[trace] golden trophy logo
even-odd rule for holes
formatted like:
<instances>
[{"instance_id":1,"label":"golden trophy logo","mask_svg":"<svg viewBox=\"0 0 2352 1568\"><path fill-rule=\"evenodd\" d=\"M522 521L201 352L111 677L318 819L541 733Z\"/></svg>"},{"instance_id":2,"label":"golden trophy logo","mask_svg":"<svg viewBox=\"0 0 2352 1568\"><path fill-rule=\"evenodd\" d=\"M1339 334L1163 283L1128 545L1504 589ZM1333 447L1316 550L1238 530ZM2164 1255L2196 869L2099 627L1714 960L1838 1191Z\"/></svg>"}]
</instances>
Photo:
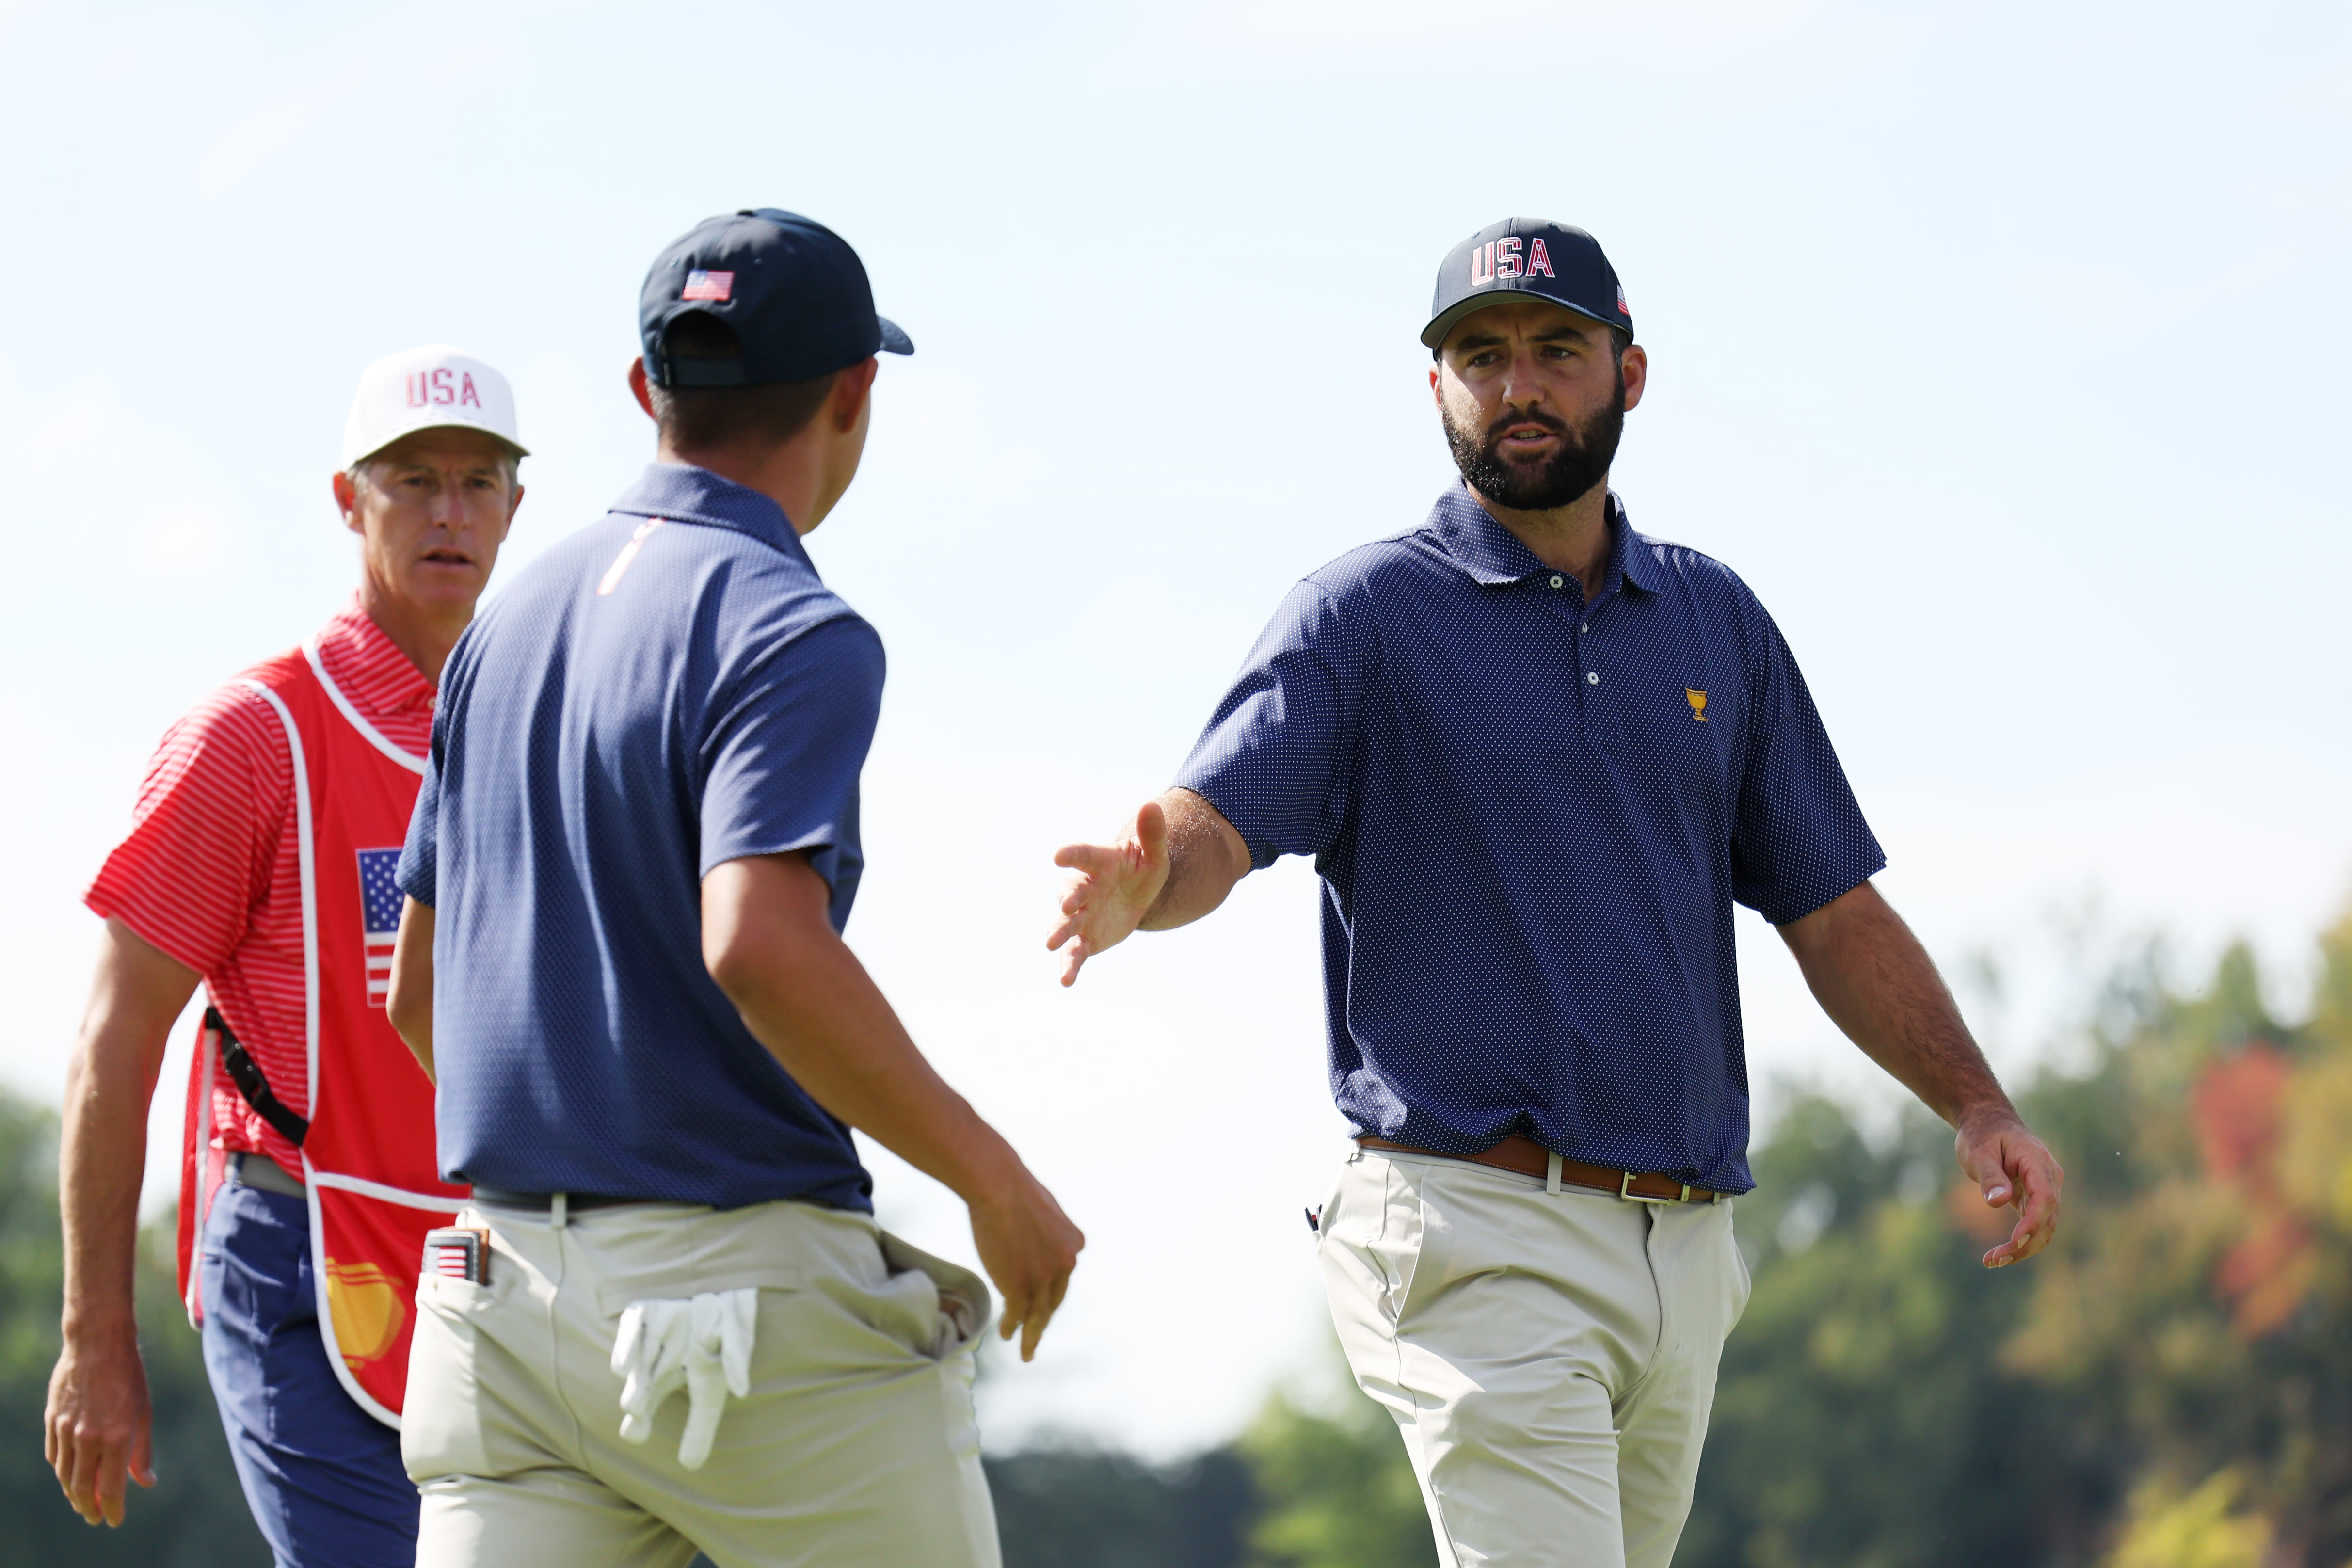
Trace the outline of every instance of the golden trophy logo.
<instances>
[{"instance_id":1,"label":"golden trophy logo","mask_svg":"<svg viewBox=\"0 0 2352 1568\"><path fill-rule=\"evenodd\" d=\"M1696 721L1702 722L1707 721L1705 710L1707 700L1706 691L1685 688L1685 694Z\"/></svg>"},{"instance_id":2,"label":"golden trophy logo","mask_svg":"<svg viewBox=\"0 0 2352 1568\"><path fill-rule=\"evenodd\" d=\"M348 1264L327 1258L329 1311L336 1346L347 1364L354 1370L379 1358L394 1348L408 1313L395 1282L380 1266L366 1262Z\"/></svg>"}]
</instances>

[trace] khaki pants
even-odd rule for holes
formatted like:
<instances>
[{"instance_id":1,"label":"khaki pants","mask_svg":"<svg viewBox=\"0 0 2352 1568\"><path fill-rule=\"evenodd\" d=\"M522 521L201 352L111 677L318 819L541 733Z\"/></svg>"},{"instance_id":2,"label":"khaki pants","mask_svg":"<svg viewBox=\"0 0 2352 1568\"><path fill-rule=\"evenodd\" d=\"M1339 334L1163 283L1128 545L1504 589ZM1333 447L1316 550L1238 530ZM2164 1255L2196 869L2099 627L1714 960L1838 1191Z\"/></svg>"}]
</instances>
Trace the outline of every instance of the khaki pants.
<instances>
[{"instance_id":1,"label":"khaki pants","mask_svg":"<svg viewBox=\"0 0 2352 1568\"><path fill-rule=\"evenodd\" d=\"M1000 1557L971 1401L976 1340L990 1298L978 1278L886 1238L867 1216L792 1202L730 1211L654 1204L596 1208L565 1216L491 1205L466 1210L457 1223L490 1228L493 1252L486 1286L426 1274L422 1282L402 1437L403 1458L424 1496L418 1568L684 1568L699 1547L721 1568L824 1563L830 1568L998 1568ZM682 1391L659 1408L647 1443L619 1437L621 1379L609 1367L618 1321L629 1302L750 1287L759 1288L749 1395L729 1400L708 1463L690 1472L677 1458L689 1402ZM943 1310L940 1286L969 1305L959 1322Z\"/></svg>"},{"instance_id":2,"label":"khaki pants","mask_svg":"<svg viewBox=\"0 0 2352 1568\"><path fill-rule=\"evenodd\" d=\"M1749 1279L1732 1239L1731 1202L1662 1205L1637 1202L1454 1160L1360 1150L1347 1163L1322 1214L1318 1251L1338 1334L1360 1387L1391 1411L1402 1434L1446 1568L1667 1568L1689 1509L1723 1342L1746 1305Z\"/></svg>"}]
</instances>

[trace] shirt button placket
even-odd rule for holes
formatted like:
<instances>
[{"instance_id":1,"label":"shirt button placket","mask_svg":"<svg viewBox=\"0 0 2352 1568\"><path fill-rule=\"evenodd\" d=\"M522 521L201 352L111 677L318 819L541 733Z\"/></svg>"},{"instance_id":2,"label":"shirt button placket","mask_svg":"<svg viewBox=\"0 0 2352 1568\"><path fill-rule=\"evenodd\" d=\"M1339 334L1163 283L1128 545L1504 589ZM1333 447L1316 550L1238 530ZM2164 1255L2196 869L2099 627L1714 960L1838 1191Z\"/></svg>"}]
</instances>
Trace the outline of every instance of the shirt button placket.
<instances>
[{"instance_id":1,"label":"shirt button placket","mask_svg":"<svg viewBox=\"0 0 2352 1568\"><path fill-rule=\"evenodd\" d=\"M1591 635L1591 605L1581 605L1578 614L1578 657L1585 688L1583 709L1584 725L1588 735L1599 729L1598 691L1591 689L1601 686L1602 679L1599 670L1583 667L1590 654L1582 639Z\"/></svg>"},{"instance_id":2,"label":"shirt button placket","mask_svg":"<svg viewBox=\"0 0 2352 1568\"><path fill-rule=\"evenodd\" d=\"M1564 593L1569 586L1569 580L1562 574L1549 574L1543 580L1549 590L1555 594ZM1581 672L1583 658L1582 647L1575 634L1570 634L1572 668ZM1583 693L1572 684L1571 689L1577 695L1580 727L1590 730L1590 717L1583 700ZM1570 624L1578 626L1580 632L1590 628L1580 624L1582 618L1580 605L1578 610L1570 614Z\"/></svg>"},{"instance_id":3,"label":"shirt button placket","mask_svg":"<svg viewBox=\"0 0 2352 1568\"><path fill-rule=\"evenodd\" d=\"M1599 672L1584 668L1585 652L1581 637L1591 633L1589 607L1580 605L1570 618L1576 629L1573 638L1576 668L1583 674L1582 687L1589 688L1600 685L1601 678ZM1589 735L1594 728L1594 712L1584 690L1578 692L1582 728ZM1570 584L1564 574L1550 574L1547 580L1551 590L1564 592Z\"/></svg>"}]
</instances>

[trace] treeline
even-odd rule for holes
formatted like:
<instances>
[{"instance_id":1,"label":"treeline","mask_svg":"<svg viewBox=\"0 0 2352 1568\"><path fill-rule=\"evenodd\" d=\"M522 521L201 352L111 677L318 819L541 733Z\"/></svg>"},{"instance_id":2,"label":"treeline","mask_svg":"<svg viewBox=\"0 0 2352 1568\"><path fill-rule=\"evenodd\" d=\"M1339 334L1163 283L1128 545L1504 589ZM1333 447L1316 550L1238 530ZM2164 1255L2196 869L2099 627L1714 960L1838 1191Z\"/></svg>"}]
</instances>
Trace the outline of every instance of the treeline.
<instances>
[{"instance_id":1,"label":"treeline","mask_svg":"<svg viewBox=\"0 0 2352 1568\"><path fill-rule=\"evenodd\" d=\"M1877 1138L1825 1099L1796 1104L1756 1156L1760 1189L1738 1209L1757 1289L1727 1350L1710 1440L1678 1568L1969 1568L1988 1563L2067 1568L2340 1568L2352 1559L2352 917L2323 939L2325 963L2303 1024L2271 1018L2251 954L2233 949L2191 994L2168 992L2144 965L2110 977L2074 1072L2046 1072L2020 1098L2068 1167L2066 1223L2053 1248L2027 1267L1988 1274L1974 1259L2004 1227L1954 1175L1948 1131L1919 1112ZM1165 1469L1095 1450L1038 1451L991 1461L1009 1568L1424 1568L1435 1559L1417 1493L1389 1419L1368 1402L1276 1398L1237 1442ZM194 1338L177 1314L163 1235L150 1234L142 1261L142 1323L158 1415L159 1489L136 1495L122 1532L90 1532L67 1510L39 1458L39 1411L56 1347L58 1264L52 1118L0 1102L0 1563L206 1568L263 1562L215 1419Z\"/></svg>"}]
</instances>

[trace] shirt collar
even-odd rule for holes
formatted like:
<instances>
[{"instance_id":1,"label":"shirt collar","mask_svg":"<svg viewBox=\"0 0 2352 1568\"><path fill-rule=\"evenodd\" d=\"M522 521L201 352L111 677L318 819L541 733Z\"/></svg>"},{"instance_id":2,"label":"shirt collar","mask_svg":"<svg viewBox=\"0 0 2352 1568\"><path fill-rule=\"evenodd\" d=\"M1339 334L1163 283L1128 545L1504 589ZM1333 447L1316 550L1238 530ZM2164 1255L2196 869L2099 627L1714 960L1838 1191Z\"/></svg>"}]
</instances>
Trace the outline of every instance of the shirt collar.
<instances>
[{"instance_id":1,"label":"shirt collar","mask_svg":"<svg viewBox=\"0 0 2352 1568\"><path fill-rule=\"evenodd\" d=\"M611 508L614 512L728 528L753 537L806 564L808 559L798 534L782 509L768 497L703 468L688 464L655 462Z\"/></svg>"},{"instance_id":2,"label":"shirt collar","mask_svg":"<svg viewBox=\"0 0 2352 1568\"><path fill-rule=\"evenodd\" d=\"M313 640L322 667L356 710L372 722L420 708L431 709L436 688L367 614L356 591L341 610L321 628Z\"/></svg>"},{"instance_id":3,"label":"shirt collar","mask_svg":"<svg viewBox=\"0 0 2352 1568\"><path fill-rule=\"evenodd\" d=\"M1494 519L1463 483L1458 481L1441 494L1426 524L1450 558L1476 582L1490 585L1512 584L1549 571L1528 547ZM1605 592L1613 591L1622 580L1645 592L1654 591L1654 567L1638 536L1632 531L1621 499L1612 490L1606 500L1611 544Z\"/></svg>"}]
</instances>

